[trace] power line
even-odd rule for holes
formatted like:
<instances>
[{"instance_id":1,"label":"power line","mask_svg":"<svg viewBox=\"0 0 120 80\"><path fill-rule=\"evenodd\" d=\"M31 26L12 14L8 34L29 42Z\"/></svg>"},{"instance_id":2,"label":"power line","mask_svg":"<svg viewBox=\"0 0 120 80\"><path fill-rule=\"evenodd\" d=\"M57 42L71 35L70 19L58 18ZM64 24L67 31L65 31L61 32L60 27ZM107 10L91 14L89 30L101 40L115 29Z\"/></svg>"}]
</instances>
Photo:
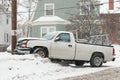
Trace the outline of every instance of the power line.
<instances>
[{"instance_id":1,"label":"power line","mask_svg":"<svg viewBox=\"0 0 120 80\"><path fill-rule=\"evenodd\" d=\"M103 2L105 3L100 3L103 4L114 3L112 2ZM116 2L120 2L119 0L118 1L114 1L116 4Z\"/></svg>"},{"instance_id":2,"label":"power line","mask_svg":"<svg viewBox=\"0 0 120 80\"><path fill-rule=\"evenodd\" d=\"M57 8L53 10L63 10L64 9L78 8L83 6L71 6L71 7L61 7L61 8ZM105 4L112 3L112 2L104 2L105 3L95 4L95 6L101 6ZM45 10L39 10L39 11L30 11L30 12L44 12ZM20 11L20 12L16 12L20 14L20 13L28 13L28 11ZM7 12L7 14L11 14L11 12ZM114 1L116 3L116 2L120 2L119 0L118 1ZM86 5L86 6L90 6L90 4L89 5ZM85 5L84 5L85 6Z\"/></svg>"},{"instance_id":3,"label":"power line","mask_svg":"<svg viewBox=\"0 0 120 80\"><path fill-rule=\"evenodd\" d=\"M65 7L53 9L56 10L61 10L65 9L78 8L83 6L73 6L69 7ZM101 6L105 4L111 3L113 2L103 2L105 3L95 4L95 6ZM32 12L42 12L46 10L40 10L38 11L29 11ZM20 13L29 13L27 12L17 12ZM116 4L116 2L120 2L119 0L118 1L114 1ZM87 6L87 5L86 4L86 6ZM90 5L89 4L89 6L90 6Z\"/></svg>"}]
</instances>

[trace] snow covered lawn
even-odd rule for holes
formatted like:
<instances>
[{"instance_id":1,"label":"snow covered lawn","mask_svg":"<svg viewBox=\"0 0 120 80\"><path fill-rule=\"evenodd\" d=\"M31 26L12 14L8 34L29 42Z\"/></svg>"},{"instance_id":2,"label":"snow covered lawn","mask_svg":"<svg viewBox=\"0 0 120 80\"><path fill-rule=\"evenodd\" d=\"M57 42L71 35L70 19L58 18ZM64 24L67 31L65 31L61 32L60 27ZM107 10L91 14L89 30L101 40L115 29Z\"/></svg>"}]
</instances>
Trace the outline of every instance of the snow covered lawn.
<instances>
[{"instance_id":1,"label":"snow covered lawn","mask_svg":"<svg viewBox=\"0 0 120 80\"><path fill-rule=\"evenodd\" d=\"M0 55L0 80L55 80L59 79L63 80L61 79L68 77L77 76L85 74L97 72L105 69L108 69L116 67L120 67L120 59L119 55L120 51L120 47L117 47L117 55L118 55L116 60L113 63L112 61L107 63L103 64L103 67L96 68L90 67L90 64L86 64L82 67L75 66L74 64L67 65L65 64L59 63L55 63L49 62L51 61L47 58L43 58L45 59L39 57L35 57L35 56L31 54L25 55L12 55L9 53L5 52L1 52Z\"/></svg>"}]
</instances>

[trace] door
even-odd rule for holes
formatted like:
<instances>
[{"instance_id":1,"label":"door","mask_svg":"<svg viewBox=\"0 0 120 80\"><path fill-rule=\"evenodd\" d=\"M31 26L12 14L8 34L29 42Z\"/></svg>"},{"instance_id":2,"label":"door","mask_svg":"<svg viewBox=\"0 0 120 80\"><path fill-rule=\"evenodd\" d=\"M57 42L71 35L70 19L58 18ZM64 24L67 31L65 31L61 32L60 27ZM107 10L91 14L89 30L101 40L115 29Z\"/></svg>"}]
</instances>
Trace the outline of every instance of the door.
<instances>
[{"instance_id":1,"label":"door","mask_svg":"<svg viewBox=\"0 0 120 80\"><path fill-rule=\"evenodd\" d=\"M51 51L50 57L54 58L63 59L74 59L75 51L75 43L72 43L70 38L70 34L68 33L63 33L59 34L56 38L57 38L56 41L52 42Z\"/></svg>"}]
</instances>

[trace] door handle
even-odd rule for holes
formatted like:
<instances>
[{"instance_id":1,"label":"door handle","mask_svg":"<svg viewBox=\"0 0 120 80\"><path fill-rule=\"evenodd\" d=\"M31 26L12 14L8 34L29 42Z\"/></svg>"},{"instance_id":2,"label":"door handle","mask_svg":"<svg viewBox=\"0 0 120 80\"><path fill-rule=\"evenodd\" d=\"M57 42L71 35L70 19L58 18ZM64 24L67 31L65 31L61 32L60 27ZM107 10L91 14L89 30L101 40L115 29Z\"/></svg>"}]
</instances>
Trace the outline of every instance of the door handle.
<instances>
[{"instance_id":1,"label":"door handle","mask_svg":"<svg viewBox=\"0 0 120 80\"><path fill-rule=\"evenodd\" d=\"M68 45L68 47L72 47L72 45Z\"/></svg>"}]
</instances>

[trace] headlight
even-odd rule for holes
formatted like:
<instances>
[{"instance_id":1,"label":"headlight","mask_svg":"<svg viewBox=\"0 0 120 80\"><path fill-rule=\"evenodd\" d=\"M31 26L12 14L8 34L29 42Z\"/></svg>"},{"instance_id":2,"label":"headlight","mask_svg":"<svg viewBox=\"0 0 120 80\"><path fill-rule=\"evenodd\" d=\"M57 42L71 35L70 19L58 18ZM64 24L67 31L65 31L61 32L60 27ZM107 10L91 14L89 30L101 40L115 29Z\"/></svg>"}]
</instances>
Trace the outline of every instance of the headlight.
<instances>
[{"instance_id":1,"label":"headlight","mask_svg":"<svg viewBox=\"0 0 120 80\"><path fill-rule=\"evenodd\" d=\"M23 41L21 45L22 48L27 48L27 42L29 41Z\"/></svg>"}]
</instances>

